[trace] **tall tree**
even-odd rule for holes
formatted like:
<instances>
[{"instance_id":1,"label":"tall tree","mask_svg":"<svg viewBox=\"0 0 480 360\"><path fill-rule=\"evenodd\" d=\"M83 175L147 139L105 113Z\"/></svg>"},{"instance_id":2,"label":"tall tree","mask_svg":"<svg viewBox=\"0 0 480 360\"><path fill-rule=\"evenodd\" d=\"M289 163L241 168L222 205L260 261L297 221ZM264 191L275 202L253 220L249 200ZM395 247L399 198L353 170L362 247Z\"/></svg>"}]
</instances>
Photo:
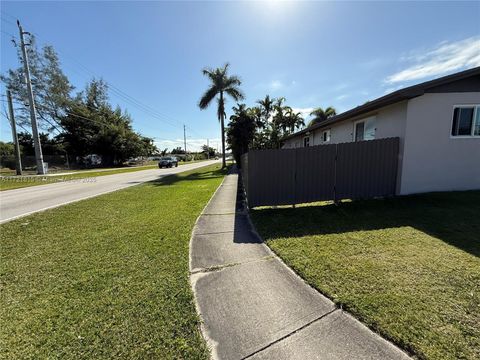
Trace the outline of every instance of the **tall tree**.
<instances>
[{"instance_id":1,"label":"tall tree","mask_svg":"<svg viewBox=\"0 0 480 360\"><path fill-rule=\"evenodd\" d=\"M227 130L227 137L230 149L231 149L236 162L237 166L241 166L241 155L247 152L254 138L255 130L256 126L255 119L252 115L251 109L247 108L245 104L238 104L237 106L232 108L234 114L230 117L230 121Z\"/></svg>"},{"instance_id":2,"label":"tall tree","mask_svg":"<svg viewBox=\"0 0 480 360\"><path fill-rule=\"evenodd\" d=\"M302 117L300 112L294 112L293 109L289 108L286 113L286 119L287 127L290 133L296 132L295 131L295 129L302 127L305 125L303 117Z\"/></svg>"},{"instance_id":3,"label":"tall tree","mask_svg":"<svg viewBox=\"0 0 480 360\"><path fill-rule=\"evenodd\" d=\"M68 153L74 157L82 158L90 154L97 154L102 156L102 165L110 165L119 164L131 157L148 156L157 151L152 139L140 135L133 131L131 124L132 120L129 114L118 107L114 110L108 102L108 88L103 81L93 79L83 92L79 93L74 100L70 102L66 114L60 122L64 131L61 135L61 139L65 143Z\"/></svg>"},{"instance_id":4,"label":"tall tree","mask_svg":"<svg viewBox=\"0 0 480 360\"><path fill-rule=\"evenodd\" d=\"M319 107L313 110L310 114L310 115L315 117L309 122L308 126L312 126L313 125L324 121L331 117L336 116L336 109L330 106L325 109L323 109Z\"/></svg>"},{"instance_id":5,"label":"tall tree","mask_svg":"<svg viewBox=\"0 0 480 360\"><path fill-rule=\"evenodd\" d=\"M48 45L44 46L41 51L38 51L34 36L30 37L30 46L27 47L35 103L40 127L50 131L56 128L61 117L65 116L65 110L70 100L70 94L73 88L60 66L60 62L57 54L52 46ZM1 80L12 93L14 100L24 104L28 103L28 98L23 65L17 68L8 70L5 74L0 75ZM17 119L20 124L27 125L30 123L30 115L28 106L24 106L19 108ZM20 49L18 53L19 64L23 64Z\"/></svg>"},{"instance_id":6,"label":"tall tree","mask_svg":"<svg viewBox=\"0 0 480 360\"><path fill-rule=\"evenodd\" d=\"M274 110L274 106L276 99L272 98L271 99L269 95L266 95L264 99L258 100L257 99L257 104L261 105L260 106L262 116L264 121L265 127L269 120L271 115Z\"/></svg>"},{"instance_id":7,"label":"tall tree","mask_svg":"<svg viewBox=\"0 0 480 360\"><path fill-rule=\"evenodd\" d=\"M213 157L215 156L215 149L205 144L205 145L202 146L202 152L205 153L206 156Z\"/></svg>"},{"instance_id":8,"label":"tall tree","mask_svg":"<svg viewBox=\"0 0 480 360\"><path fill-rule=\"evenodd\" d=\"M222 152L222 166L226 168L225 149L225 129L224 120L226 115L225 108L226 95L230 96L233 100L238 101L244 98L244 97L239 87L241 83L240 79L235 75L229 76L228 71L229 65L227 62L224 66L216 69L206 68L203 70L203 74L210 80L210 85L201 98L198 105L202 110L206 109L217 96L217 117L221 124Z\"/></svg>"},{"instance_id":9,"label":"tall tree","mask_svg":"<svg viewBox=\"0 0 480 360\"><path fill-rule=\"evenodd\" d=\"M289 114L293 111L291 107L283 105L286 100L283 96L276 99L274 106L274 114L272 120L272 124L276 131L280 133L280 137L284 136L290 128L290 118ZM280 147L280 143L278 143L276 147Z\"/></svg>"}]
</instances>

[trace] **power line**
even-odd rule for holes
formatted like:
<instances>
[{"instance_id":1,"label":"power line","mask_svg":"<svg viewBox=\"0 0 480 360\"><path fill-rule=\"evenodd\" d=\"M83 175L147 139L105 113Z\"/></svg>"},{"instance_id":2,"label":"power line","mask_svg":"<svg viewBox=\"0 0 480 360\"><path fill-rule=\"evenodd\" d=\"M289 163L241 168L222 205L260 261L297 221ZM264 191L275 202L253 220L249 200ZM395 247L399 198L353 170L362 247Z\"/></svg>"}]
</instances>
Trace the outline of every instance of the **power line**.
<instances>
[{"instance_id":1,"label":"power line","mask_svg":"<svg viewBox=\"0 0 480 360\"><path fill-rule=\"evenodd\" d=\"M3 10L1 10L0 13L1 14L8 16L14 20L16 20L16 17L13 16L7 13Z\"/></svg>"},{"instance_id":2,"label":"power line","mask_svg":"<svg viewBox=\"0 0 480 360\"><path fill-rule=\"evenodd\" d=\"M104 123L100 121L85 117L72 113L65 111L66 114L75 117L95 123L107 127L113 126L111 124L105 123ZM183 142L179 140L174 140L165 138L153 137L151 138L155 140L155 139L163 141L167 141L180 144L183 144ZM46 119L42 117L43 121L44 120L57 130L60 134L60 132L56 127L56 126ZM54 119L51 120L55 122L55 123L65 131L67 131L59 122ZM22 106L24 108L27 106L17 101L12 101L12 103ZM24 128L21 124L17 123L17 125L21 127L23 130L28 132L28 130ZM7 101L8 100L0 99L1 102L6 103ZM44 108L48 109L53 110L53 108L45 107L44 105ZM9 120L7 116L2 114L7 120ZM6 95L2 95L0 96L4 96Z\"/></svg>"},{"instance_id":3,"label":"power line","mask_svg":"<svg viewBox=\"0 0 480 360\"><path fill-rule=\"evenodd\" d=\"M14 21L17 19L15 19L12 21L5 18L6 17L2 17L5 15L10 16L12 15L9 15L2 11L1 13L0 11L0 13L2 16L1 21L2 19L2 21L10 24L14 26L16 26L16 25L13 21Z\"/></svg>"},{"instance_id":4,"label":"power line","mask_svg":"<svg viewBox=\"0 0 480 360\"><path fill-rule=\"evenodd\" d=\"M182 122L168 115L163 113L144 103L143 103L114 85L111 82L105 81L107 85L111 92L124 101L136 107L154 118L171 126L181 129L182 125ZM76 64L77 67L81 69L86 73L95 77L97 77L95 73L79 62L75 57L71 56L65 52L61 50L61 54L71 59L72 62ZM186 127L193 133L200 137L198 138L203 138L203 136L196 131L190 127ZM13 19L17 19L15 17L3 11L1 13ZM4 20L12 25L16 25L10 21L6 19ZM35 37L41 39L42 37L35 33Z\"/></svg>"},{"instance_id":5,"label":"power line","mask_svg":"<svg viewBox=\"0 0 480 360\"><path fill-rule=\"evenodd\" d=\"M161 121L174 127L181 128L182 123L175 119L165 114L160 113L159 111L155 109L150 106L143 103L132 96L123 91L109 81L105 81L105 82L111 91L113 93L123 100L152 116ZM85 72L92 76L97 77L97 75L82 64L75 58L71 56L64 51L59 52L66 57L71 59L72 62L77 64L77 66ZM37 34L34 35L38 38L40 37ZM177 124L173 123L176 122Z\"/></svg>"},{"instance_id":6,"label":"power line","mask_svg":"<svg viewBox=\"0 0 480 360\"><path fill-rule=\"evenodd\" d=\"M104 126L111 126L111 124L101 122L101 121L96 120L82 116L81 116L77 114L71 113L67 111L63 111L68 115L73 116L79 118L96 123L97 123ZM14 104L22 106L25 108L28 105L15 101L13 101ZM54 110L56 109L46 106L42 105L41 107L46 109L49 110ZM2 99L0 101L5 102L7 101ZM42 117L42 119L48 122L45 118Z\"/></svg>"},{"instance_id":7,"label":"power line","mask_svg":"<svg viewBox=\"0 0 480 360\"><path fill-rule=\"evenodd\" d=\"M1 30L1 33L8 36L13 38L16 39L16 37L12 34L5 31Z\"/></svg>"},{"instance_id":8,"label":"power line","mask_svg":"<svg viewBox=\"0 0 480 360\"><path fill-rule=\"evenodd\" d=\"M106 81L105 82L113 94L114 93L118 97L143 111L153 117L165 123L174 127L181 128L182 123L175 119L165 114L161 113L152 107L141 102L120 89L110 82ZM64 56L70 58L77 66L90 75L97 77L97 75L90 70L85 66L80 63L77 59L69 55L63 51L61 52ZM16 19L12 15L2 12L6 15L9 16L13 19ZM36 34L35 35L36 38L43 38ZM172 121L176 122L178 124L174 124ZM8 22L12 24L11 22L5 19ZM165 119L170 119L170 121Z\"/></svg>"}]
</instances>

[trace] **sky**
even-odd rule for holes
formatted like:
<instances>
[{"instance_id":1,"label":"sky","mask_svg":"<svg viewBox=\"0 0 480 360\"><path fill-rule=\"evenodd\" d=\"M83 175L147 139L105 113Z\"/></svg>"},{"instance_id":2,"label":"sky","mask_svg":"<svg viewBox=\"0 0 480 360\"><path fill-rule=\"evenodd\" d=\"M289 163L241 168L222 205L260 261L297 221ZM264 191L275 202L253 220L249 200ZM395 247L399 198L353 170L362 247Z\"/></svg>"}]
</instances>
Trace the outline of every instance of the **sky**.
<instances>
[{"instance_id":1,"label":"sky","mask_svg":"<svg viewBox=\"0 0 480 360\"><path fill-rule=\"evenodd\" d=\"M209 84L201 71L204 67L218 67L229 61L231 73L240 76L246 104L250 106L267 94L274 97L285 96L286 104L303 113L308 122L308 114L314 108L332 106L341 112L407 86L480 65L480 2L284 2L280 1L248 2L190 2L116 1L94 2L13 2L1 1L1 72L20 66L10 38L19 36L14 19L19 19L26 30L36 35L39 45L50 44L57 50L64 71L79 92L92 77L102 78L113 87L109 97L112 103L128 110L133 118L133 127L142 134L154 138L159 148L183 146L183 125L186 124L187 150L194 151L209 140L211 146L220 147L220 127L216 116L215 101L208 110L201 111L196 104ZM0 127L0 140L11 141L9 122L2 116ZM231 99L227 104L227 116L231 115L231 107L235 105Z\"/></svg>"}]
</instances>

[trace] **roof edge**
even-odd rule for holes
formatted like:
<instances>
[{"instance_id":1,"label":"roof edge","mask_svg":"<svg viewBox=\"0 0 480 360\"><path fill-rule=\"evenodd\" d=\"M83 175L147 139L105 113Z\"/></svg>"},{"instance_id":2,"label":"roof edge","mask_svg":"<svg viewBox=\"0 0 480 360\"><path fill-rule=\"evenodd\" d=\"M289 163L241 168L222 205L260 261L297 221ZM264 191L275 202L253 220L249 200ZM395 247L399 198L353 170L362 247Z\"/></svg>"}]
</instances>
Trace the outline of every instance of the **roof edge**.
<instances>
[{"instance_id":1,"label":"roof edge","mask_svg":"<svg viewBox=\"0 0 480 360\"><path fill-rule=\"evenodd\" d=\"M299 131L284 138L284 141L317 129L352 117L361 115L377 109L419 96L423 95L429 88L464 79L473 76L480 75L480 67L476 67L459 72L434 79L398 90L363 104L332 117L322 122L313 125Z\"/></svg>"}]
</instances>

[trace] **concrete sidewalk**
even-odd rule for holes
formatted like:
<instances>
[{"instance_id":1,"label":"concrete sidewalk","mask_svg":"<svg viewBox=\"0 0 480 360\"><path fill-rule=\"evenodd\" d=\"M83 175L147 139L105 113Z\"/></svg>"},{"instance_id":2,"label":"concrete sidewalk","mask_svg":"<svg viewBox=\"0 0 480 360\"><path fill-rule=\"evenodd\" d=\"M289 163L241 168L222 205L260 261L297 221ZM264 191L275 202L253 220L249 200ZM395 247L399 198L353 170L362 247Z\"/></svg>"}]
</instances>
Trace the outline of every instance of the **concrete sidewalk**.
<instances>
[{"instance_id":1,"label":"concrete sidewalk","mask_svg":"<svg viewBox=\"0 0 480 360\"><path fill-rule=\"evenodd\" d=\"M310 287L273 254L252 229L246 212L242 207L242 201L237 201L238 175L233 173L227 176L199 218L192 234L190 254L191 280L199 312L203 320L203 333L210 345L214 359L403 359L410 359L406 354L370 330L348 314L339 309L328 299Z\"/></svg>"}]
</instances>

